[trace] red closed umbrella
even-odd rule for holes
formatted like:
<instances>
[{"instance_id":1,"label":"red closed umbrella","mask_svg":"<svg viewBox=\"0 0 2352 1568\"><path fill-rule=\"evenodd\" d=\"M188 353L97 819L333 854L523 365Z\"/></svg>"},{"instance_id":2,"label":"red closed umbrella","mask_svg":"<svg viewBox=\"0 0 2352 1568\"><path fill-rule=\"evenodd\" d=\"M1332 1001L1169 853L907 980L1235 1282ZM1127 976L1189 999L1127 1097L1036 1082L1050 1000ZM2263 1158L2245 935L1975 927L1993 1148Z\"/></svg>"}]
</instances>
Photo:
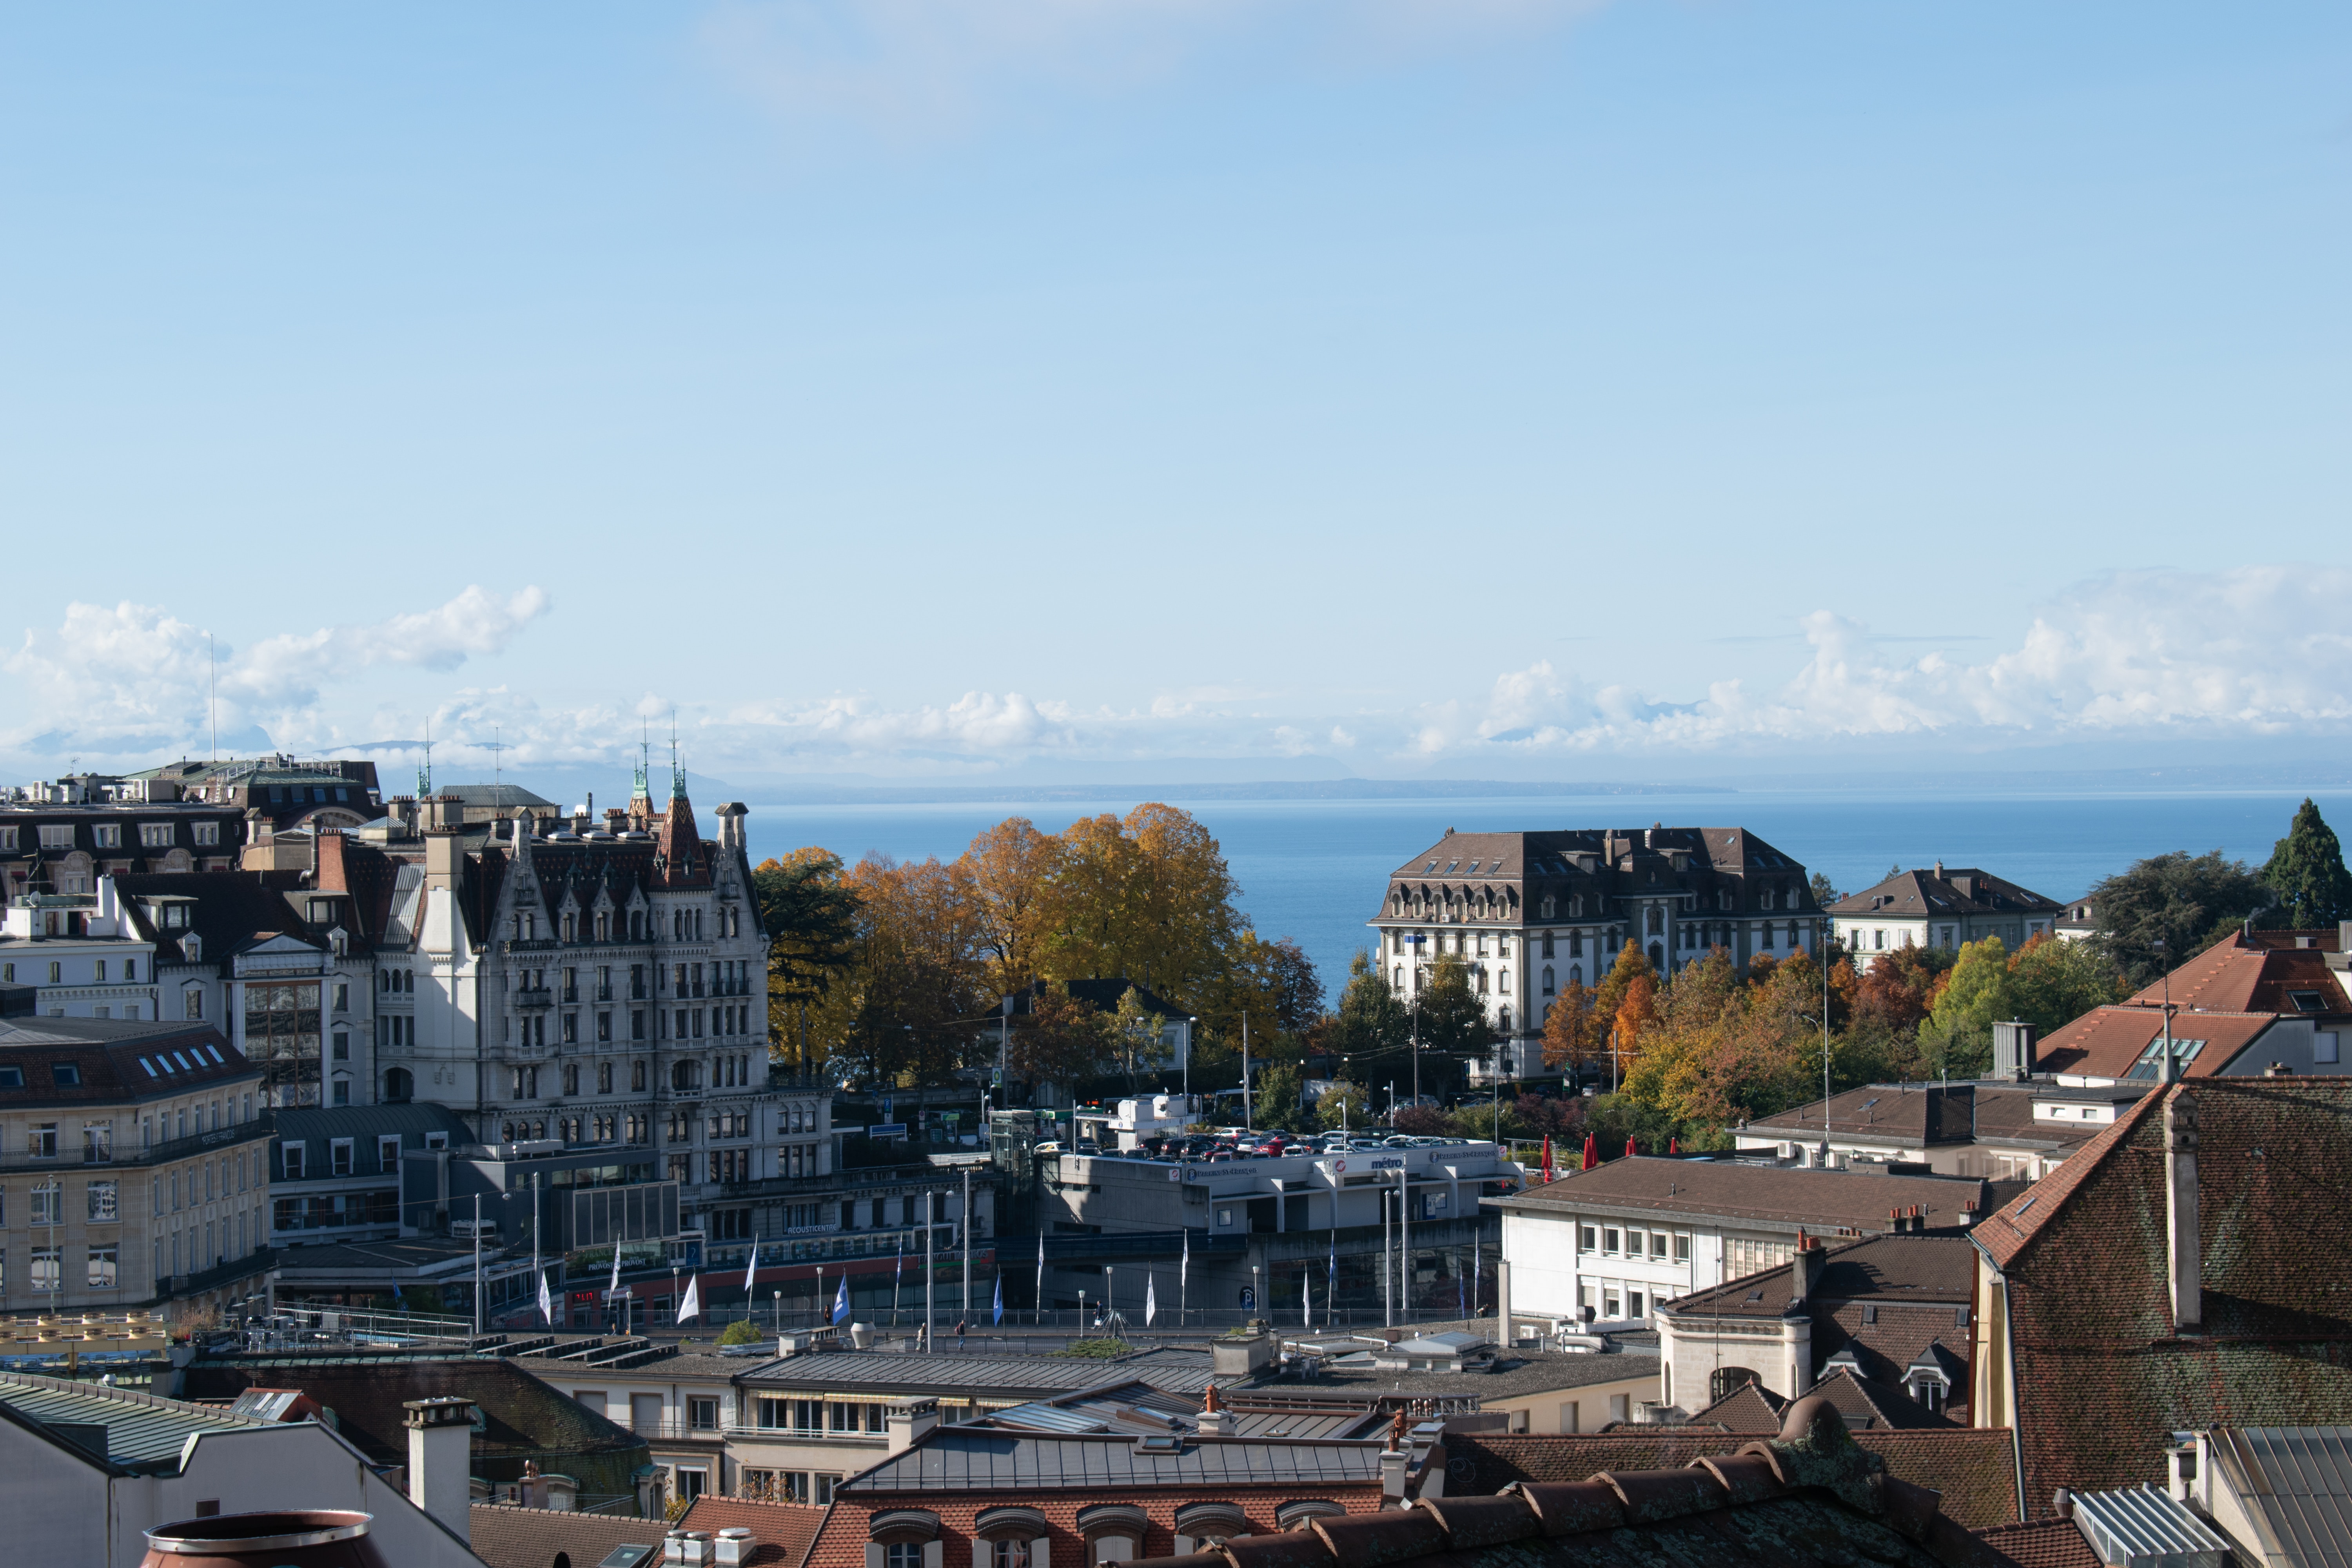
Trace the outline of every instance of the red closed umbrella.
<instances>
[{"instance_id":1,"label":"red closed umbrella","mask_svg":"<svg viewBox=\"0 0 2352 1568\"><path fill-rule=\"evenodd\" d=\"M1597 1142L1593 1134L1589 1133L1583 1148L1580 1169L1591 1170L1596 1168L1601 1163L1597 1149Z\"/></svg>"},{"instance_id":2,"label":"red closed umbrella","mask_svg":"<svg viewBox=\"0 0 2352 1568\"><path fill-rule=\"evenodd\" d=\"M1637 1154L1634 1139L1630 1134L1626 1143L1625 1155L1630 1158Z\"/></svg>"},{"instance_id":3,"label":"red closed umbrella","mask_svg":"<svg viewBox=\"0 0 2352 1568\"><path fill-rule=\"evenodd\" d=\"M1678 1139L1670 1135L1669 1155L1678 1154Z\"/></svg>"},{"instance_id":4,"label":"red closed umbrella","mask_svg":"<svg viewBox=\"0 0 2352 1568\"><path fill-rule=\"evenodd\" d=\"M1541 1168L1543 1181L1548 1184L1555 1179L1554 1173L1553 1153L1549 1135L1546 1134L1543 1142Z\"/></svg>"}]
</instances>

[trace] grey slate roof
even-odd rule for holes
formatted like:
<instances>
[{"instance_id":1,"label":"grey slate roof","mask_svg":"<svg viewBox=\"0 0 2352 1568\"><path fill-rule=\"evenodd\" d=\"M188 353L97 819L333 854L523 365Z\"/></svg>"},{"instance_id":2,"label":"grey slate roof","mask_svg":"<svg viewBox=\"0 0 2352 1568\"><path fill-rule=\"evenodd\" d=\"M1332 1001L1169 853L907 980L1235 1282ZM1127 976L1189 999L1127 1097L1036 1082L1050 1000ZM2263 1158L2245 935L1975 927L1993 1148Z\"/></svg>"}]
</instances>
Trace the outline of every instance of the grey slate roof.
<instances>
[{"instance_id":1,"label":"grey slate roof","mask_svg":"<svg viewBox=\"0 0 2352 1568\"><path fill-rule=\"evenodd\" d=\"M957 1395L1034 1398L1100 1387L1129 1376L1171 1392L1200 1393L1213 1380L1207 1358L1192 1358L1189 1364L1173 1365L1158 1359L1125 1360L1044 1356L976 1356L943 1352L906 1354L852 1351L802 1354L766 1363L746 1372L740 1380L746 1387L817 1391L866 1392L894 1389Z\"/></svg>"},{"instance_id":2,"label":"grey slate roof","mask_svg":"<svg viewBox=\"0 0 2352 1568\"><path fill-rule=\"evenodd\" d=\"M0 1374L0 1400L22 1415L41 1422L102 1424L107 1429L108 1457L115 1464L129 1467L163 1466L173 1469L188 1436L198 1433L236 1430L268 1425L256 1417L234 1415L223 1407L188 1404L121 1388L12 1373Z\"/></svg>"},{"instance_id":3,"label":"grey slate roof","mask_svg":"<svg viewBox=\"0 0 2352 1568\"><path fill-rule=\"evenodd\" d=\"M857 1494L982 1490L1107 1491L1136 1487L1206 1487L1378 1483L1380 1441L1262 1441L1246 1438L1186 1438L1168 1451L1143 1451L1133 1436L1013 1433L965 1426L944 1428L917 1446L839 1485L835 1491Z\"/></svg>"},{"instance_id":4,"label":"grey slate roof","mask_svg":"<svg viewBox=\"0 0 2352 1568\"><path fill-rule=\"evenodd\" d=\"M1482 1200L1486 1206L1538 1215L1580 1212L1633 1216L1706 1215L1738 1219L1759 1228L1822 1231L1825 1228L1883 1229L1890 1209L1917 1205L1932 1229L1959 1225L1964 1203L1974 1199L1979 1214L1990 1212L1987 1184L1978 1179L1931 1175L1887 1175L1871 1172L1786 1168L1753 1163L1635 1156L1608 1161L1589 1171L1571 1170L1514 1196Z\"/></svg>"}]
</instances>

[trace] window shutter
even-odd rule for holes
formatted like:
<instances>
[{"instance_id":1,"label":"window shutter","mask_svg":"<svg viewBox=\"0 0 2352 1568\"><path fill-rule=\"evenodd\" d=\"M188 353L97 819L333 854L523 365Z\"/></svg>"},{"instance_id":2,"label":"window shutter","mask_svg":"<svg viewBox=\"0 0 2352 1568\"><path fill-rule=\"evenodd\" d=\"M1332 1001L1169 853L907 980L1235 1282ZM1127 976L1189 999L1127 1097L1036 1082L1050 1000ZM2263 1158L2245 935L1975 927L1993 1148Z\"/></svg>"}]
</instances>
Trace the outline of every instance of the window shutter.
<instances>
[{"instance_id":1,"label":"window shutter","mask_svg":"<svg viewBox=\"0 0 2352 1568\"><path fill-rule=\"evenodd\" d=\"M1050 1568L1050 1552L1051 1542L1049 1537L1039 1537L1031 1541L1028 1568Z\"/></svg>"},{"instance_id":2,"label":"window shutter","mask_svg":"<svg viewBox=\"0 0 2352 1568\"><path fill-rule=\"evenodd\" d=\"M991 1545L988 1542L976 1538L971 1542L972 1554L971 1568L991 1568L992 1553Z\"/></svg>"},{"instance_id":3,"label":"window shutter","mask_svg":"<svg viewBox=\"0 0 2352 1568\"><path fill-rule=\"evenodd\" d=\"M944 1555L944 1542L934 1540L923 1544L921 1560L923 1568L943 1568Z\"/></svg>"},{"instance_id":4,"label":"window shutter","mask_svg":"<svg viewBox=\"0 0 2352 1568\"><path fill-rule=\"evenodd\" d=\"M1179 1556L1192 1555L1194 1552L1193 1538L1187 1535L1179 1534L1174 1537L1174 1548L1172 1555Z\"/></svg>"},{"instance_id":5,"label":"window shutter","mask_svg":"<svg viewBox=\"0 0 2352 1568\"><path fill-rule=\"evenodd\" d=\"M869 1542L865 1549L865 1568L885 1568L886 1548L882 1543Z\"/></svg>"}]
</instances>

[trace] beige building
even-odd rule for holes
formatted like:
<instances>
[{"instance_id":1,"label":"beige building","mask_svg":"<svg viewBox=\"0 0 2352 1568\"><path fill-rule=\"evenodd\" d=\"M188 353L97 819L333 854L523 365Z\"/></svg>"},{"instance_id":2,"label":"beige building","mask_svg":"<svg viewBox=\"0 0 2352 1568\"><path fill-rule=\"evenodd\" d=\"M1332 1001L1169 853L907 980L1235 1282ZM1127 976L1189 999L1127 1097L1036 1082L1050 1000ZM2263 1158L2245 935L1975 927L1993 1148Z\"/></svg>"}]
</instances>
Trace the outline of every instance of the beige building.
<instances>
[{"instance_id":1,"label":"beige building","mask_svg":"<svg viewBox=\"0 0 2352 1568\"><path fill-rule=\"evenodd\" d=\"M270 1123L257 1100L262 1076L210 1025L31 1017L0 1020L0 1314L106 1313L164 1304L178 1317L208 1315L266 1287L269 1265L268 1161Z\"/></svg>"}]
</instances>

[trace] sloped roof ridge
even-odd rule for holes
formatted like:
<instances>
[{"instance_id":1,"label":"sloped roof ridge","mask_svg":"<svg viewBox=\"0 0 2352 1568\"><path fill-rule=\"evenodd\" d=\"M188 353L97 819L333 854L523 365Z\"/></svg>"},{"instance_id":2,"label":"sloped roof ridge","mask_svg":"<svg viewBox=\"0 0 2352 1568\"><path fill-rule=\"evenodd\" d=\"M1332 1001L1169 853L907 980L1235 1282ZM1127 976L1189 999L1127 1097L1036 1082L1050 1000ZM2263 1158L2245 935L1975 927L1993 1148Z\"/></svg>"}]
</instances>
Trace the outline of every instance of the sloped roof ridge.
<instances>
[{"instance_id":1,"label":"sloped roof ridge","mask_svg":"<svg viewBox=\"0 0 2352 1568\"><path fill-rule=\"evenodd\" d=\"M1973 1227L1969 1233L1997 1266L2004 1268L2028 1249L2054 1213L2087 1181L2094 1169L2134 1131L2159 1102L2167 1102L2185 1090L2184 1083L2175 1083L2168 1092L2144 1094L2108 1127L2020 1195ZM2029 1207L2042 1210L2030 1224L2021 1226L2018 1221Z\"/></svg>"}]
</instances>

